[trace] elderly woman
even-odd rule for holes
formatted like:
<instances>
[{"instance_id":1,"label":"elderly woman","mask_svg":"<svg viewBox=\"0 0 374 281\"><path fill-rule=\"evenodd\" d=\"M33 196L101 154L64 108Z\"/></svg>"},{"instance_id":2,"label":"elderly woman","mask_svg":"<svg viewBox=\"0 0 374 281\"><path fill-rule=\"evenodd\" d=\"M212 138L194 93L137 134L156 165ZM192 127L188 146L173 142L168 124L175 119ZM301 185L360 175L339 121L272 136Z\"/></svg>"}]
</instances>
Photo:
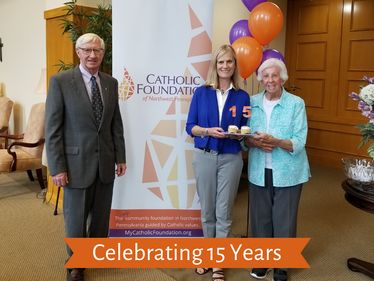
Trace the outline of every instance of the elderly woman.
<instances>
[{"instance_id":1,"label":"elderly woman","mask_svg":"<svg viewBox=\"0 0 374 281\"><path fill-rule=\"evenodd\" d=\"M249 187L250 221L252 237L295 237L296 233L298 206L303 184L309 180L310 172L305 146L307 135L307 120L304 101L299 97L287 92L282 86L288 78L287 70L283 62L277 59L268 59L259 67L257 79L262 83L264 91L251 97L252 115L249 124L253 132L257 132L255 136L244 141L249 148L249 160L248 165ZM284 281L288 278L286 269L273 269L273 281ZM257 279L264 279L270 269L256 268L249 273Z\"/></svg>"},{"instance_id":2,"label":"elderly woman","mask_svg":"<svg viewBox=\"0 0 374 281\"><path fill-rule=\"evenodd\" d=\"M193 137L196 150L194 152L193 165L196 181L197 190L201 207L201 218L204 237L228 237L231 227L231 213L238 187L243 164L241 153L241 146L238 139L228 138L225 132L230 124L239 127L246 125L249 115L250 102L249 95L239 88L239 80L236 56L234 49L229 45L223 45L213 55L206 84L196 89L191 102L186 127L187 133ZM219 268L213 268L212 280L219 281L224 281L224 271ZM195 272L200 275L207 273L211 269L199 268Z\"/></svg>"}]
</instances>

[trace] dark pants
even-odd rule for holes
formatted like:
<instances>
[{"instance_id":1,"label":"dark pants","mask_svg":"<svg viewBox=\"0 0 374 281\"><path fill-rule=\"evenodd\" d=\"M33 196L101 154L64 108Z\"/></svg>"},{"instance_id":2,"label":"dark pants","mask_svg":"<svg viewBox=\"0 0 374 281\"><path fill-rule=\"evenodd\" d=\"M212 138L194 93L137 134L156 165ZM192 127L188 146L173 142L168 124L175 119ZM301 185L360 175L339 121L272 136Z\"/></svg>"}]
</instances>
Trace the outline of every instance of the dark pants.
<instances>
[{"instance_id":1,"label":"dark pants","mask_svg":"<svg viewBox=\"0 0 374 281\"><path fill-rule=\"evenodd\" d=\"M251 183L249 185L250 222L252 237L264 237L268 238L275 237L296 237L298 207L302 188L302 184L286 187L274 187L273 184L272 169L265 169L265 187L258 186Z\"/></svg>"},{"instance_id":2,"label":"dark pants","mask_svg":"<svg viewBox=\"0 0 374 281\"><path fill-rule=\"evenodd\" d=\"M64 188L64 195L63 206L64 212L65 232L66 238L100 237L108 237L109 221L112 200L113 188L113 183L107 184L103 184L98 177L92 185L87 188ZM69 256L73 255L71 249L67 246L67 252Z\"/></svg>"}]
</instances>

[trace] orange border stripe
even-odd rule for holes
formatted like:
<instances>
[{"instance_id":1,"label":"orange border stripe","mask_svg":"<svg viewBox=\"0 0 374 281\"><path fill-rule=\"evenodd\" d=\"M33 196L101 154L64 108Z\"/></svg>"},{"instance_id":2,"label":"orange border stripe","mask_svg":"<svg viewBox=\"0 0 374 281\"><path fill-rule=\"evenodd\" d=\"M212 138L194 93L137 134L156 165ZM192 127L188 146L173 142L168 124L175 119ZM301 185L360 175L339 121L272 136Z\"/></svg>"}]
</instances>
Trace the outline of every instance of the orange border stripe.
<instances>
[{"instance_id":1,"label":"orange border stripe","mask_svg":"<svg viewBox=\"0 0 374 281\"><path fill-rule=\"evenodd\" d=\"M65 266L71 268L192 268L201 267L210 268L214 267L227 268L248 268L252 267L267 268L310 268L301 253L311 238L66 238L65 240L71 248L74 254Z\"/></svg>"}]
</instances>

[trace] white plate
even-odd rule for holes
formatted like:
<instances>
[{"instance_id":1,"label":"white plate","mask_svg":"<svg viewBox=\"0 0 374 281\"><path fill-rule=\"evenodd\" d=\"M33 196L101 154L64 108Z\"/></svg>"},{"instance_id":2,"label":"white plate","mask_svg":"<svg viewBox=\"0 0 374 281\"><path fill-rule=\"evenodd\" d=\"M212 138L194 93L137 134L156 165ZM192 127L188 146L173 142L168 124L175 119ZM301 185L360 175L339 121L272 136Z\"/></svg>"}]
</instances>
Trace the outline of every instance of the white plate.
<instances>
[{"instance_id":1,"label":"white plate","mask_svg":"<svg viewBox=\"0 0 374 281\"><path fill-rule=\"evenodd\" d=\"M244 136L242 137L248 136L250 137L255 135L255 133L244 134L238 133L232 133L224 132L225 135L230 136Z\"/></svg>"}]
</instances>

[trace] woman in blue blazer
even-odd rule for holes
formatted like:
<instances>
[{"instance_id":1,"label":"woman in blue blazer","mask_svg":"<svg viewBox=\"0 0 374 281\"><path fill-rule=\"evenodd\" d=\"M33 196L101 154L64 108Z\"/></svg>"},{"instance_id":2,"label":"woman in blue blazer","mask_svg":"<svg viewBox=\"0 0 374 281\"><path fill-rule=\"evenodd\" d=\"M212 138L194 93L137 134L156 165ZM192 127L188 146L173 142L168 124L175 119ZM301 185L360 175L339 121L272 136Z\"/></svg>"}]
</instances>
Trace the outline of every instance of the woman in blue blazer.
<instances>
[{"instance_id":1,"label":"woman in blue blazer","mask_svg":"<svg viewBox=\"0 0 374 281\"><path fill-rule=\"evenodd\" d=\"M213 55L206 83L195 91L190 107L186 127L187 133L193 137L196 150L194 152L193 165L196 181L197 190L201 207L201 215L204 237L228 237L231 227L231 212L238 187L243 164L240 141L236 138L228 138L225 133L230 125L235 125L239 128L247 124L247 120L250 114L250 102L249 95L239 88L239 77L235 50L229 45L223 45ZM219 268L214 268L212 278L216 281L224 281L224 271ZM196 273L201 275L207 273L210 269L202 268L197 268Z\"/></svg>"}]
</instances>

